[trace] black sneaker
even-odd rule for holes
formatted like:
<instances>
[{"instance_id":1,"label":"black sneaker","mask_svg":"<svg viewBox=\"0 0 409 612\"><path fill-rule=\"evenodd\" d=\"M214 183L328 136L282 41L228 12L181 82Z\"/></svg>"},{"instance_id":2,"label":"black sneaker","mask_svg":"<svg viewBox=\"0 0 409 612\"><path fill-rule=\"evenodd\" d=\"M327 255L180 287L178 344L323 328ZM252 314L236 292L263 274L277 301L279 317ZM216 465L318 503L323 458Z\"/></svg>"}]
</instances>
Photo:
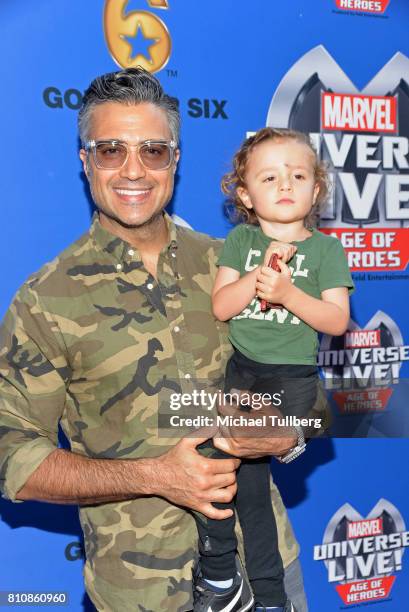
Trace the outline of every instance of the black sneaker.
<instances>
[{"instance_id":1,"label":"black sneaker","mask_svg":"<svg viewBox=\"0 0 409 612\"><path fill-rule=\"evenodd\" d=\"M245 577L239 561L237 559L237 573L234 579L231 587L221 592L215 592L212 588L203 578L199 569L194 576L194 590L193 595L194 601L193 612L244 612L249 611L253 608L254 599L249 585Z\"/></svg>"},{"instance_id":2,"label":"black sneaker","mask_svg":"<svg viewBox=\"0 0 409 612\"><path fill-rule=\"evenodd\" d=\"M284 612L296 612L296 609L292 603L288 600L287 601L283 609ZM257 610L259 607L261 611L267 610L263 603L257 602L256 603L253 610Z\"/></svg>"}]
</instances>

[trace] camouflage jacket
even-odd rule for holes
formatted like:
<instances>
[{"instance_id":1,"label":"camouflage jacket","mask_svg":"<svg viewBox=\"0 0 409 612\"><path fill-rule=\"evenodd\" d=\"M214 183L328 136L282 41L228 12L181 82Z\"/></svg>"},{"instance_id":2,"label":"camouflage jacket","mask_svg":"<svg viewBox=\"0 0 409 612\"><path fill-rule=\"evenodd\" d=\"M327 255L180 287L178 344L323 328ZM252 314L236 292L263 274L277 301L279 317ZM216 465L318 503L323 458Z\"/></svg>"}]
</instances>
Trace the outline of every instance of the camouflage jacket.
<instances>
[{"instance_id":1,"label":"camouflage jacket","mask_svg":"<svg viewBox=\"0 0 409 612\"><path fill-rule=\"evenodd\" d=\"M168 218L170 240L159 256L157 282L145 269L137 250L103 229L96 216L89 231L54 260L28 279L18 292L5 318L0 337L0 485L4 496L12 500L31 474L58 445L57 436L59 422L70 444L72 452L88 457L112 459L158 456L178 441L157 435L158 392L172 381L193 378L216 380L222 376L230 351L225 324L215 321L211 309L211 293L221 241L174 225ZM80 507L80 516L86 547L85 581L88 593L99 610L127 612L133 610L160 612L191 610L191 569L196 549L197 534L192 515L160 498L150 497L128 501ZM280 537L280 548L285 566L297 556L298 549L277 489L273 486L273 499Z\"/></svg>"}]
</instances>

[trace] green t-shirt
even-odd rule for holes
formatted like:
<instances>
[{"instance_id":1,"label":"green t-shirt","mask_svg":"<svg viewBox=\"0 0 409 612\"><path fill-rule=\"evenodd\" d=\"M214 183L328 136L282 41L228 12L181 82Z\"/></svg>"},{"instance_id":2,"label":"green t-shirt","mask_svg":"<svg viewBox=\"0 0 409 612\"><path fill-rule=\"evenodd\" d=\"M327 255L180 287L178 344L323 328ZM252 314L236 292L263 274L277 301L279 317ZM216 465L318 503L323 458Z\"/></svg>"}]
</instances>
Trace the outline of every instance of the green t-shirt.
<instances>
[{"instance_id":1,"label":"green t-shirt","mask_svg":"<svg viewBox=\"0 0 409 612\"><path fill-rule=\"evenodd\" d=\"M255 297L245 309L230 320L230 340L237 349L252 360L262 363L281 364L300 364L315 365L318 348L318 337L316 331L286 309L270 309L265 312L261 312L259 299ZM317 230L312 230L312 236L302 241L293 242L297 247L297 252L287 264L290 268L293 283L304 292L320 300L322 290L344 286L352 291L354 286L342 245L337 238L325 235ZM227 237L221 254L218 261L218 266L225 266L239 271L241 276L263 264L265 252L272 239L264 234L259 226L242 224L234 228Z\"/></svg>"}]
</instances>

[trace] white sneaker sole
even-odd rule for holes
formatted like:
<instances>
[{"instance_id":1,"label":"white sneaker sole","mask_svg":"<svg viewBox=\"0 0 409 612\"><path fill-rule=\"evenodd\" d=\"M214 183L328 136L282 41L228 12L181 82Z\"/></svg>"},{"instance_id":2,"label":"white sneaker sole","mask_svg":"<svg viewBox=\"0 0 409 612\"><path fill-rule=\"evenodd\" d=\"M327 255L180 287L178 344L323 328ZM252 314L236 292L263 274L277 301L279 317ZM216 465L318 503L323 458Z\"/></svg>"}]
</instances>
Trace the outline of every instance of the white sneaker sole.
<instances>
[{"instance_id":1,"label":"white sneaker sole","mask_svg":"<svg viewBox=\"0 0 409 612\"><path fill-rule=\"evenodd\" d=\"M241 608L238 612L248 612L246 611L251 610L254 604L254 597L252 597L250 601L246 606Z\"/></svg>"},{"instance_id":2,"label":"white sneaker sole","mask_svg":"<svg viewBox=\"0 0 409 612\"><path fill-rule=\"evenodd\" d=\"M254 604L254 597L252 596L251 600L243 607L238 610L237 612L247 612L252 609L252 608ZM224 610L220 611L223 612L224 612Z\"/></svg>"}]
</instances>

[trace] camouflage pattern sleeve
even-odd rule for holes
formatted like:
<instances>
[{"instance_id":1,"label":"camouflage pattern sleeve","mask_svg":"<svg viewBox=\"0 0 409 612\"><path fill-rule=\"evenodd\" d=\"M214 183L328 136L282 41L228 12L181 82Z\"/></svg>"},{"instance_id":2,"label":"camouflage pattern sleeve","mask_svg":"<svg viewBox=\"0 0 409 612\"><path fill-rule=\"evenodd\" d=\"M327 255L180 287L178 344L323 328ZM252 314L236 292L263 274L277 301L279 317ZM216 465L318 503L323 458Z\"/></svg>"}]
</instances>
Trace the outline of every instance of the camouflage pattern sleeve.
<instances>
[{"instance_id":1,"label":"camouflage pattern sleeve","mask_svg":"<svg viewBox=\"0 0 409 612\"><path fill-rule=\"evenodd\" d=\"M17 494L28 478L42 462L57 447L58 422L65 402L66 392L65 382L69 374L69 369L56 339L55 328L52 319L40 306L33 282L25 284L17 295L5 317L0 333L0 488L4 496L14 501Z\"/></svg>"}]
</instances>

